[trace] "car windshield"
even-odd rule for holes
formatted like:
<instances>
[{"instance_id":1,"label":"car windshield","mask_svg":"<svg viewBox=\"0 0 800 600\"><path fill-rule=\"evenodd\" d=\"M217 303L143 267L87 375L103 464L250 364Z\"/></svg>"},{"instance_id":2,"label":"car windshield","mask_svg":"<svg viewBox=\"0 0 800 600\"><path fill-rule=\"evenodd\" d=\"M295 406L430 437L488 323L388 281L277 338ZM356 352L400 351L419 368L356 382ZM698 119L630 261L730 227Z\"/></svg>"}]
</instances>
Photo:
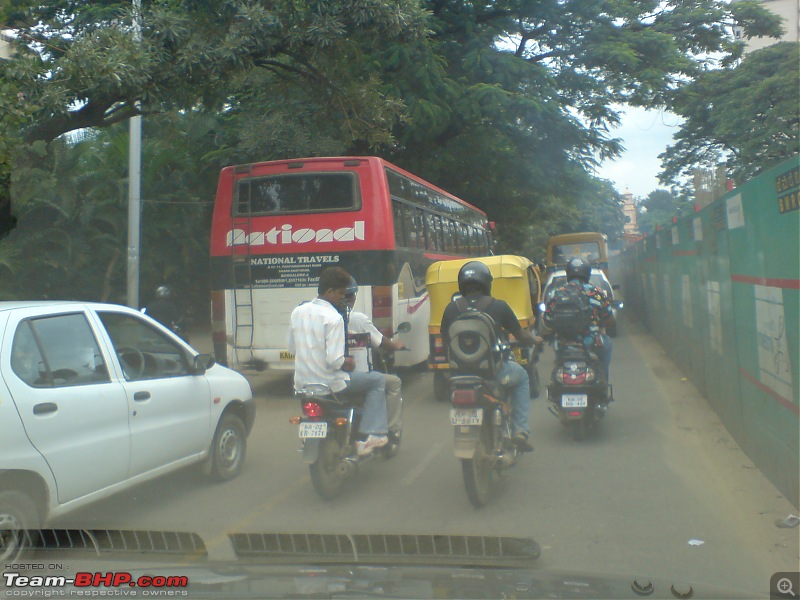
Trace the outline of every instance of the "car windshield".
<instances>
[{"instance_id":1,"label":"car windshield","mask_svg":"<svg viewBox=\"0 0 800 600\"><path fill-rule=\"evenodd\" d=\"M59 575L108 572L174 575L214 584L249 586L248 569L300 563L304 576L282 578L271 593L283 595L419 597L690 596L707 586L759 598L800 595L800 383L800 11L797 0L493 0L488 2L431 0L309 1L36 0L0 2L0 556L0 598L35 591L3 573ZM591 281L610 301L583 324L581 310L557 317L544 313L572 258L591 260ZM446 577L426 586L402 588L380 569L409 565L446 568ZM43 538L21 555L11 532L24 526L85 533ZM308 581L323 562L352 556L376 571L326 572L321 588ZM517 566L516 551L531 560L532 572L510 583L490 569ZM606 587L604 577L621 577L622 587ZM555 588L533 576L558 575ZM118 584L100 591L144 591ZM95 551L65 554L76 543ZM479 299L488 288L497 303Z\"/></svg>"}]
</instances>

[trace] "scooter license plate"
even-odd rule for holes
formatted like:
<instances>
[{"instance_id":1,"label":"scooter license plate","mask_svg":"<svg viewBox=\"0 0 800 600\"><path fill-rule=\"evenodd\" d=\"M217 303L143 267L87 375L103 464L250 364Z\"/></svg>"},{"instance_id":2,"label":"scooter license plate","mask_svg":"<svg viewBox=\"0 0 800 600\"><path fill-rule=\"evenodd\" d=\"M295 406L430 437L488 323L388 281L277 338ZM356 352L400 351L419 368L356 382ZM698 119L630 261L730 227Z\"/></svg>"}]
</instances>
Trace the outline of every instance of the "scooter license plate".
<instances>
[{"instance_id":1,"label":"scooter license plate","mask_svg":"<svg viewBox=\"0 0 800 600\"><path fill-rule=\"evenodd\" d=\"M584 394L563 394L562 397L562 407L566 408L587 407L588 403L588 396Z\"/></svg>"},{"instance_id":2,"label":"scooter license plate","mask_svg":"<svg viewBox=\"0 0 800 600\"><path fill-rule=\"evenodd\" d=\"M299 438L325 438L327 434L327 422L307 422L299 424Z\"/></svg>"},{"instance_id":3,"label":"scooter license plate","mask_svg":"<svg viewBox=\"0 0 800 600\"><path fill-rule=\"evenodd\" d=\"M483 409L451 409L450 412L451 424L455 426L482 425Z\"/></svg>"}]
</instances>

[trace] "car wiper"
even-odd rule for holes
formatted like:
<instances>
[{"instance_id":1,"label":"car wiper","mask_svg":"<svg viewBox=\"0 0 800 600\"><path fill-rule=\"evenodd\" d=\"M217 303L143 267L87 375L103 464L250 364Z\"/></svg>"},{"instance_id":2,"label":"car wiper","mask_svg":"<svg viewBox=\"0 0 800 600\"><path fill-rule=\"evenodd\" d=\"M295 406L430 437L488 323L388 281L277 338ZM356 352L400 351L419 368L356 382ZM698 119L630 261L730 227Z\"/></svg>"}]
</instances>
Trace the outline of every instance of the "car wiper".
<instances>
[{"instance_id":1,"label":"car wiper","mask_svg":"<svg viewBox=\"0 0 800 600\"><path fill-rule=\"evenodd\" d=\"M208 553L205 543L199 535L192 533L166 531L102 529L98 530L80 529L38 529L25 532L26 541L24 545L27 552L37 552L56 553L66 551L88 551L98 555L105 555L123 553L133 553L141 555L156 554L178 555L196 557L206 557Z\"/></svg>"},{"instance_id":2,"label":"car wiper","mask_svg":"<svg viewBox=\"0 0 800 600\"><path fill-rule=\"evenodd\" d=\"M494 566L504 567L527 565L539 558L541 551L540 545L530 538L490 536L387 534L370 535L366 534L269 534L265 533L249 534L228 534L236 554L240 557L267 559L271 562L294 563L301 561L358 564L409 564L475 566L487 567Z\"/></svg>"}]
</instances>

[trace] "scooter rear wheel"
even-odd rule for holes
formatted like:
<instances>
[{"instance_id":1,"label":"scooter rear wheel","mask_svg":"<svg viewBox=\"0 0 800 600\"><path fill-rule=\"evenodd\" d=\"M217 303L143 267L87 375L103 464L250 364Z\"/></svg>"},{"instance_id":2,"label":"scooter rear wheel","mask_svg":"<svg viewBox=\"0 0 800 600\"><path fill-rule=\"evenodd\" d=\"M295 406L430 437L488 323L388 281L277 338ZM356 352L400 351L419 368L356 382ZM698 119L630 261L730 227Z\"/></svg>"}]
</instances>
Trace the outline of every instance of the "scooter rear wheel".
<instances>
[{"instance_id":1,"label":"scooter rear wheel","mask_svg":"<svg viewBox=\"0 0 800 600\"><path fill-rule=\"evenodd\" d=\"M589 429L589 420L585 417L574 421L572 421L571 427L572 431L573 439L577 441L581 441L585 439L588 433Z\"/></svg>"},{"instance_id":2,"label":"scooter rear wheel","mask_svg":"<svg viewBox=\"0 0 800 600\"><path fill-rule=\"evenodd\" d=\"M321 441L317 460L309 466L312 485L319 495L326 500L332 500L340 494L344 486L345 478L338 467L341 460L341 445L337 439L329 437Z\"/></svg>"}]
</instances>

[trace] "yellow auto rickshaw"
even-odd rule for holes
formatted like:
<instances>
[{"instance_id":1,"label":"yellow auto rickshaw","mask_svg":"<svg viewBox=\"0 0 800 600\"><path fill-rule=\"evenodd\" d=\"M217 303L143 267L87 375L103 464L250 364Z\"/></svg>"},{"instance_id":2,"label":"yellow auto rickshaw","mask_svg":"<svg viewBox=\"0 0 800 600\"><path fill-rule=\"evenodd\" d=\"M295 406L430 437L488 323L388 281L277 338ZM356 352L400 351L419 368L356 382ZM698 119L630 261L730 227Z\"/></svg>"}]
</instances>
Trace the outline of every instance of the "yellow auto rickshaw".
<instances>
[{"instance_id":1,"label":"yellow auto rickshaw","mask_svg":"<svg viewBox=\"0 0 800 600\"><path fill-rule=\"evenodd\" d=\"M426 285L430 300L431 309L429 327L430 350L428 364L434 375L434 394L438 401L449 401L449 378L450 362L441 333L441 321L445 308L458 292L458 272L464 264L471 261L479 261L487 265L493 277L492 296L507 302L519 320L521 326L533 334L541 289L541 275L537 266L525 257L513 255L501 255L434 262L428 269L426 275ZM531 382L531 397L537 397L539 385L537 371L528 349L515 347L513 351L517 361L528 369Z\"/></svg>"}]
</instances>

